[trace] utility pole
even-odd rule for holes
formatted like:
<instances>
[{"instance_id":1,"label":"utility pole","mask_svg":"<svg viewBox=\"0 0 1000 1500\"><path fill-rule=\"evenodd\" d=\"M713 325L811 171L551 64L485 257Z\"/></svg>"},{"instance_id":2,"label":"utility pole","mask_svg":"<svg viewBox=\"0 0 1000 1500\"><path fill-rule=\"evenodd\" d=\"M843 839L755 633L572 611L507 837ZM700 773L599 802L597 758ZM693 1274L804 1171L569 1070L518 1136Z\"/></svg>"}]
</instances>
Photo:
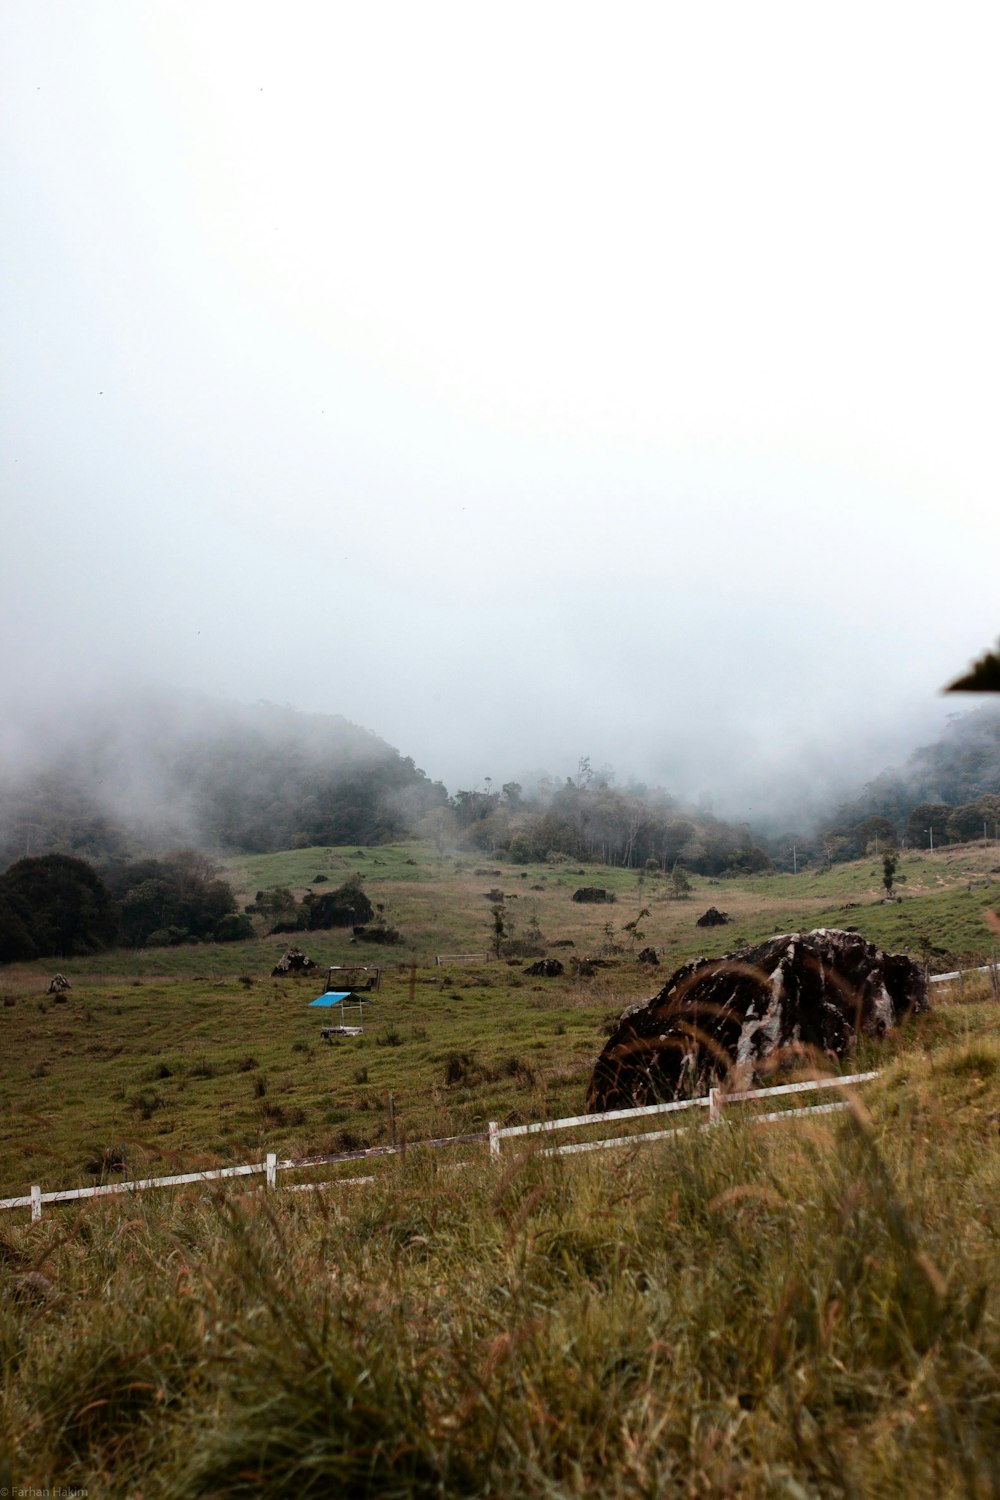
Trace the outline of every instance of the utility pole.
<instances>
[{"instance_id":1,"label":"utility pole","mask_svg":"<svg viewBox=\"0 0 1000 1500\"><path fill-rule=\"evenodd\" d=\"M793 875L797 875L797 861L796 846L794 842L792 846L793 864Z\"/></svg>"},{"instance_id":2,"label":"utility pole","mask_svg":"<svg viewBox=\"0 0 1000 1500\"><path fill-rule=\"evenodd\" d=\"M930 841L929 848L932 853L934 849L933 838L933 829L931 826L928 830Z\"/></svg>"}]
</instances>

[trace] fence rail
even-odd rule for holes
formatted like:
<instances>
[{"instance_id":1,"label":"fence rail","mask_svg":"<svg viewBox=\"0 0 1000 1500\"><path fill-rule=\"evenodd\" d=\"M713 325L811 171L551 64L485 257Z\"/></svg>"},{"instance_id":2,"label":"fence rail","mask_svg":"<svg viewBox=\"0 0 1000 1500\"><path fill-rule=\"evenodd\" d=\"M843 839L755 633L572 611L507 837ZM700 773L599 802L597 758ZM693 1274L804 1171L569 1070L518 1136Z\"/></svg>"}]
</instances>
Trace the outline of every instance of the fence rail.
<instances>
[{"instance_id":1,"label":"fence rail","mask_svg":"<svg viewBox=\"0 0 1000 1500\"><path fill-rule=\"evenodd\" d=\"M27 1195L0 1199L0 1210L30 1207L32 1222L42 1218L43 1205L112 1196L155 1188L189 1185L264 1174L266 1188L277 1188L277 1173L400 1155L408 1151L488 1142L491 1157L499 1157L503 1140L620 1121L708 1108L707 1124L592 1140L545 1148L539 1154L549 1156L578 1153L669 1140L690 1129L710 1129L719 1123L727 1105L780 1096L866 1083L879 1077L877 1070L858 1074L728 1093L723 1089L713 1087L708 1096L505 1127L490 1121L487 1131L284 1160L269 1152L263 1162L150 1178L135 1179L89 1187L44 1192L39 1184L33 1185ZM752 1123L766 1123L849 1109L847 1100L750 1116ZM338 1179L338 1186L371 1183L374 1177ZM327 1184L288 1184L290 1190L299 1191Z\"/></svg>"},{"instance_id":2,"label":"fence rail","mask_svg":"<svg viewBox=\"0 0 1000 1500\"><path fill-rule=\"evenodd\" d=\"M0 1210L30 1206L32 1221L40 1220L44 1204L118 1195L148 1189L210 1182L244 1176L264 1174L267 1188L277 1187L277 1172L288 1171L403 1154L407 1150L430 1149L487 1141L486 1131L462 1135L300 1158L278 1159L275 1153L268 1153L262 1162L154 1178L136 1179L90 1187L43 1192L39 1185L33 1185L29 1195L0 1199Z\"/></svg>"},{"instance_id":3,"label":"fence rail","mask_svg":"<svg viewBox=\"0 0 1000 1500\"><path fill-rule=\"evenodd\" d=\"M963 975L983 973L994 973L997 966L993 963L989 963L983 966L930 975L928 977L928 983L932 984L936 983L949 982L961 979Z\"/></svg>"},{"instance_id":4,"label":"fence rail","mask_svg":"<svg viewBox=\"0 0 1000 1500\"><path fill-rule=\"evenodd\" d=\"M876 1070L861 1074L817 1079L791 1084L727 1093L724 1089L714 1088L705 1096L653 1105L506 1127L490 1121L489 1138L491 1156L500 1156L502 1140L533 1134L601 1124L606 1122L672 1113L702 1107L708 1107L710 1125L718 1124L726 1105L742 1102L868 1082L879 1076ZM671 1138L678 1131L656 1131L589 1142L578 1142L545 1150L544 1155L566 1154ZM809 1106L797 1111L780 1111L752 1117L756 1123L816 1113L831 1113L850 1106L844 1101L833 1104Z\"/></svg>"}]
</instances>

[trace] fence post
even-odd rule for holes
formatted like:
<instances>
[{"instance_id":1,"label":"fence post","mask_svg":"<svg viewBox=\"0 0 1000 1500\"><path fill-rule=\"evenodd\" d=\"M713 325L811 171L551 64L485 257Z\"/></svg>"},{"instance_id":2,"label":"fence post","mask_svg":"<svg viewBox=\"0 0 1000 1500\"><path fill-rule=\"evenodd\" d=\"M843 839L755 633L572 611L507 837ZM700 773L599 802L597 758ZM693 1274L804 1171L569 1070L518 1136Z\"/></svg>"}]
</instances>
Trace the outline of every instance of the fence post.
<instances>
[{"instance_id":1,"label":"fence post","mask_svg":"<svg viewBox=\"0 0 1000 1500\"><path fill-rule=\"evenodd\" d=\"M277 1160L276 1153L267 1153L265 1161L266 1177L266 1187L271 1188L276 1188L276 1166Z\"/></svg>"},{"instance_id":2,"label":"fence post","mask_svg":"<svg viewBox=\"0 0 1000 1500\"><path fill-rule=\"evenodd\" d=\"M31 1221L36 1222L40 1220L42 1216L42 1191L40 1185L32 1185L30 1190L31 1204Z\"/></svg>"},{"instance_id":3,"label":"fence post","mask_svg":"<svg viewBox=\"0 0 1000 1500\"><path fill-rule=\"evenodd\" d=\"M714 1124L720 1123L721 1115L720 1091L716 1086L709 1089L709 1123Z\"/></svg>"},{"instance_id":4,"label":"fence post","mask_svg":"<svg viewBox=\"0 0 1000 1500\"><path fill-rule=\"evenodd\" d=\"M489 1141L489 1149L491 1157L499 1157L500 1153L500 1145L499 1128L498 1123L494 1121L490 1121L488 1125Z\"/></svg>"},{"instance_id":5,"label":"fence post","mask_svg":"<svg viewBox=\"0 0 1000 1500\"><path fill-rule=\"evenodd\" d=\"M391 1138L391 1144L395 1149L398 1144L396 1113L396 1097L393 1093L389 1093L389 1107Z\"/></svg>"}]
</instances>

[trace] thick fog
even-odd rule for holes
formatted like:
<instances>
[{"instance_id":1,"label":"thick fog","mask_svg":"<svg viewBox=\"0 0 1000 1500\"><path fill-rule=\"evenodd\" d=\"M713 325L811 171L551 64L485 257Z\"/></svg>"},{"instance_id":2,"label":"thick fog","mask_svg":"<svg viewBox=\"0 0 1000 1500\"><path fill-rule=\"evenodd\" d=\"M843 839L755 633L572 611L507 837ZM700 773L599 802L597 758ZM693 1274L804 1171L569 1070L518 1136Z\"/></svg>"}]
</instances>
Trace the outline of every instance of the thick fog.
<instances>
[{"instance_id":1,"label":"thick fog","mask_svg":"<svg viewBox=\"0 0 1000 1500\"><path fill-rule=\"evenodd\" d=\"M153 685L337 714L373 730L450 787L574 770L581 755L747 819L866 779L931 736L957 705L938 690L997 636L1000 449L996 444L999 234L992 183L1000 104L994 81L996 12L976 4L939 14L900 4L841 5L364 5L7 0L2 14L4 398L3 742L40 751L90 698Z\"/></svg>"}]
</instances>

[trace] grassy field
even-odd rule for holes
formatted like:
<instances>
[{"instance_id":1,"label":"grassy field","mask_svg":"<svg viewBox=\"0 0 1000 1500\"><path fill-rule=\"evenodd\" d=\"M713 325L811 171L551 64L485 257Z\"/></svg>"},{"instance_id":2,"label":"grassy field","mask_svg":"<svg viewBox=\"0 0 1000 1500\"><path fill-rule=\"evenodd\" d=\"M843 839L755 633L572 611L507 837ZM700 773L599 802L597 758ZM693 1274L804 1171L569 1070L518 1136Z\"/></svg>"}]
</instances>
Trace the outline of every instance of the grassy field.
<instances>
[{"instance_id":1,"label":"grassy field","mask_svg":"<svg viewBox=\"0 0 1000 1500\"><path fill-rule=\"evenodd\" d=\"M463 1170L417 1153L397 1160L375 1185L307 1195L181 1191L0 1224L0 1487L79 1486L98 1496L452 1496L607 1497L994 1496L1000 1486L1000 1305L996 1294L1000 1229L1000 1010L967 990L966 1005L946 1004L884 1051L882 1079L865 1089L866 1108L825 1122L752 1129L738 1121L643 1150L559 1161L516 1153L493 1165L484 1151Z\"/></svg>"},{"instance_id":2,"label":"grassy field","mask_svg":"<svg viewBox=\"0 0 1000 1500\"><path fill-rule=\"evenodd\" d=\"M985 979L968 979L881 1045L864 1044L858 1063L883 1069L856 1115L756 1130L739 1121L665 1145L553 1162L512 1149L495 1165L483 1148L382 1160L373 1185L313 1194L159 1191L119 1202L0 1216L0 1487L82 1485L93 1496L298 1495L756 1496L1000 1495L1000 1013ZM335 932L303 937L319 964L382 960L388 971L358 1039L321 1043L314 980L271 980L280 940L113 955L61 964L74 986L62 1003L44 993L53 964L7 968L0 978L0 1196L117 1179L122 1148L134 1175L387 1143L391 1094L402 1138L412 1140L579 1111L593 1059L623 1005L656 989L677 962L787 930L851 924L878 941L928 954L933 968L985 958L995 940L982 912L1000 904L991 849L909 857L901 905L880 904L880 869L869 862L815 874L704 882L683 902L634 872L498 866L410 845L395 849L298 851L230 865L241 892L357 872L405 943L374 953ZM486 952L491 889L506 892L517 936L540 932L568 967L561 979L532 979L522 961L435 965L435 953ZM645 941L664 950L659 970L616 948L643 906ZM574 905L575 887L601 883L617 894L611 906ZM730 926L698 930L694 919L711 903L731 913ZM603 954L608 967L574 978L569 959Z\"/></svg>"},{"instance_id":3,"label":"grassy field","mask_svg":"<svg viewBox=\"0 0 1000 1500\"><path fill-rule=\"evenodd\" d=\"M654 992L676 965L698 954L714 955L783 930L851 924L889 948L936 952L931 968L982 961L995 940L981 913L1000 896L1000 884L988 885L992 849L905 860L905 899L898 905L878 902L880 871L869 863L836 867L827 873L697 883L688 900L669 900L664 881L621 870L494 866L440 855L429 846L403 845L375 850L303 850L231 862L229 876L249 900L260 886L284 883L303 891L318 872L337 882L354 870L405 941L394 949L352 944L348 931L303 934L301 941L319 966L364 961L386 964L383 987L366 1010L364 1036L329 1044L318 1038L323 1013L309 1007L323 981L269 977L286 939L99 955L62 963L74 986L64 999L45 995L53 963L11 967L0 973L0 1197L40 1181L47 1190L101 1180L103 1162L123 1148L134 1176L257 1159L267 1150L298 1156L384 1144L389 1140L389 1096L394 1095L400 1133L410 1139L485 1129L488 1120L527 1120L577 1112L608 1026L628 1002ZM524 960L485 959L491 932L489 892L503 890L514 937L538 934L567 969L559 979L530 977ZM570 899L579 885L599 883L616 894L613 905L580 905ZM731 913L730 926L700 930L695 920L711 903ZM602 955L605 966L586 979L573 975L572 959ZM659 969L637 962L643 941L663 950ZM479 962L435 964L438 953L480 953ZM648 907L632 952L623 928Z\"/></svg>"}]
</instances>

